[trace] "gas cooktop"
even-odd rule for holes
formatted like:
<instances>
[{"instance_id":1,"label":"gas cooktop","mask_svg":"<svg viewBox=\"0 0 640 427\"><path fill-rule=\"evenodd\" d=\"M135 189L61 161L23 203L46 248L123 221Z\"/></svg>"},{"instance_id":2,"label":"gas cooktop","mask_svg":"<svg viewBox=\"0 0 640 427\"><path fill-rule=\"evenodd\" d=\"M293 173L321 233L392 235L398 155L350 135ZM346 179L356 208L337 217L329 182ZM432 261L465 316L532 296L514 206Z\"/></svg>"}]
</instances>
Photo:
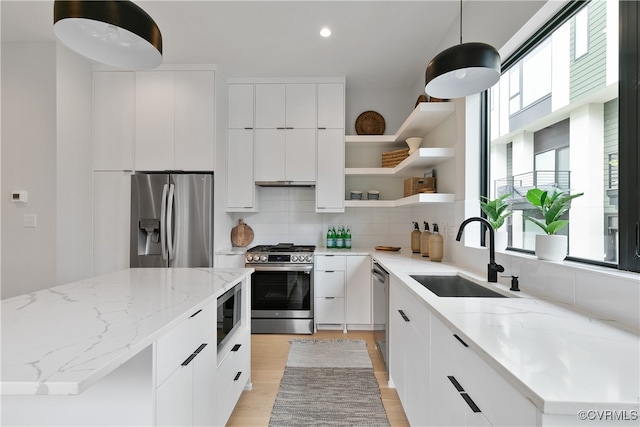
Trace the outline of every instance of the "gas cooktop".
<instances>
[{"instance_id":1,"label":"gas cooktop","mask_svg":"<svg viewBox=\"0 0 640 427\"><path fill-rule=\"evenodd\" d=\"M279 243L276 245L261 245L255 246L247 250L247 253L260 252L314 252L316 246L312 245L295 245L291 243Z\"/></svg>"},{"instance_id":2,"label":"gas cooktop","mask_svg":"<svg viewBox=\"0 0 640 427\"><path fill-rule=\"evenodd\" d=\"M248 249L245 260L247 264L254 264L258 263L263 264L301 264L299 263L309 264L313 264L313 253L315 249L315 245L296 245L289 243L280 243L276 245L259 245Z\"/></svg>"}]
</instances>

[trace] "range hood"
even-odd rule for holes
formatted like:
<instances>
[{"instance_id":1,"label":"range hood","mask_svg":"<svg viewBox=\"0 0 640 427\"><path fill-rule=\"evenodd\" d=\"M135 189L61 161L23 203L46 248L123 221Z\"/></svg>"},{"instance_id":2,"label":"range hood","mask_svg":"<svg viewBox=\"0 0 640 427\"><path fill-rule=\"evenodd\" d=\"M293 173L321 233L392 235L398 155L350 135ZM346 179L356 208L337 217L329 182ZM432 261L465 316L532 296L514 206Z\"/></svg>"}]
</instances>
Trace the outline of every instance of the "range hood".
<instances>
[{"instance_id":1,"label":"range hood","mask_svg":"<svg viewBox=\"0 0 640 427\"><path fill-rule=\"evenodd\" d=\"M315 187L316 183L313 181L255 181L255 186L266 187L304 187L308 188Z\"/></svg>"}]
</instances>

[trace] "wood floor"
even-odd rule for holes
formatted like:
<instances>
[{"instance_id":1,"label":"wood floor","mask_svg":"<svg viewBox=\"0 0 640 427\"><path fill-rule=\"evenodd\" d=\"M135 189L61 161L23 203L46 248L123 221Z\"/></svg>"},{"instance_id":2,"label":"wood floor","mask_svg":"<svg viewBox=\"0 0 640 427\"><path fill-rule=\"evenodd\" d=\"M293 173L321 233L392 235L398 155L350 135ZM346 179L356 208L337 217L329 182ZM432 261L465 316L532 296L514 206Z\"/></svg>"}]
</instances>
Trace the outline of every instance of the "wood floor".
<instances>
[{"instance_id":1,"label":"wood floor","mask_svg":"<svg viewBox=\"0 0 640 427\"><path fill-rule=\"evenodd\" d=\"M244 391L227 424L228 427L246 426L257 427L268 426L271 410L274 404L284 370L290 346L289 339L311 337L307 335L280 335L262 334L252 336L252 379L253 389L249 391ZM388 387L388 379L379 352L376 348L372 331L351 331L345 334L341 331L318 331L312 338L336 338L361 339L366 340L368 349L381 392L382 399L391 427L403 427L409 425L395 389Z\"/></svg>"}]
</instances>

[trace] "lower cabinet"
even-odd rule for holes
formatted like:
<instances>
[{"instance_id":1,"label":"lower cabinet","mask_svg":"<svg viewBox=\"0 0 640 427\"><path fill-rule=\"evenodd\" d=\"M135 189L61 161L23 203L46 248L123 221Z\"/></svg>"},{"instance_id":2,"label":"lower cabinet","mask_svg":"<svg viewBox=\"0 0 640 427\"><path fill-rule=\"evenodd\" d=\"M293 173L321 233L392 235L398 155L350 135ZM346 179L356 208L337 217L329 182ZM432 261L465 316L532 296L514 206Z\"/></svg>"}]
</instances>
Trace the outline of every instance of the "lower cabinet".
<instances>
[{"instance_id":1,"label":"lower cabinet","mask_svg":"<svg viewBox=\"0 0 640 427\"><path fill-rule=\"evenodd\" d=\"M321 327L337 329L335 328L341 328L346 330L345 317L345 280L346 258L344 255L319 255L315 257L314 269L314 324L316 328Z\"/></svg>"},{"instance_id":2,"label":"lower cabinet","mask_svg":"<svg viewBox=\"0 0 640 427\"><path fill-rule=\"evenodd\" d=\"M457 402L465 411L465 425L520 426L531 426L537 424L536 407L473 351L460 336L456 334L432 313L431 320L432 346L431 350L432 364L432 397L437 399L440 393L456 391L459 396L452 396L452 400ZM433 405L433 414L436 419L432 425L451 425L444 422L450 414L443 405ZM442 387L435 387L436 383L442 383Z\"/></svg>"},{"instance_id":3,"label":"lower cabinet","mask_svg":"<svg viewBox=\"0 0 640 427\"><path fill-rule=\"evenodd\" d=\"M430 345L429 330L429 313L426 307L421 304L417 296L413 294L392 275L390 285L389 322L389 337L389 376L396 388L410 425L421 426L427 425L430 408L429 395L430 374L429 365L429 349Z\"/></svg>"},{"instance_id":4,"label":"lower cabinet","mask_svg":"<svg viewBox=\"0 0 640 427\"><path fill-rule=\"evenodd\" d=\"M389 315L389 375L391 385L395 385L398 395L411 425L422 426L532 426L539 425L536 407L478 355L465 341L465 337L454 332L435 314L401 281L392 276L390 284Z\"/></svg>"},{"instance_id":5,"label":"lower cabinet","mask_svg":"<svg viewBox=\"0 0 640 427\"><path fill-rule=\"evenodd\" d=\"M346 319L347 327L357 325L372 325L372 291L371 258L367 255L351 255L346 257Z\"/></svg>"},{"instance_id":6,"label":"lower cabinet","mask_svg":"<svg viewBox=\"0 0 640 427\"><path fill-rule=\"evenodd\" d=\"M215 411L211 410L211 406L215 407L215 395L211 385L216 383L216 306L214 302L210 306L194 311L191 316L156 341L155 345L156 387L155 425L212 425L214 421Z\"/></svg>"},{"instance_id":7,"label":"lower cabinet","mask_svg":"<svg viewBox=\"0 0 640 427\"><path fill-rule=\"evenodd\" d=\"M248 330L239 331L237 339L226 355L222 355L217 368L217 376L215 390L217 409L215 426L224 426L229 418L243 390L250 380L250 373L251 365L250 361L251 349L251 336ZM209 402L209 408L215 408L216 406Z\"/></svg>"}]
</instances>

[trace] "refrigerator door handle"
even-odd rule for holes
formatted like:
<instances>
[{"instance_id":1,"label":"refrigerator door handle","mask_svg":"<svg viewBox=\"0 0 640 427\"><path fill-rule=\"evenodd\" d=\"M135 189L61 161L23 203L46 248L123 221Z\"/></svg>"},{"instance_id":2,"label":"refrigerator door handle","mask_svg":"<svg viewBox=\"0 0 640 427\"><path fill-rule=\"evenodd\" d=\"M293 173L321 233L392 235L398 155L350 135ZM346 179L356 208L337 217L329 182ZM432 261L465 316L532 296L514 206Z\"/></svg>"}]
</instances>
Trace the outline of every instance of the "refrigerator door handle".
<instances>
[{"instance_id":1,"label":"refrigerator door handle","mask_svg":"<svg viewBox=\"0 0 640 427\"><path fill-rule=\"evenodd\" d=\"M166 218L167 202L168 184L164 184L161 202L160 228L161 245L162 257L165 261L167 258L166 232Z\"/></svg>"},{"instance_id":2,"label":"refrigerator door handle","mask_svg":"<svg viewBox=\"0 0 640 427\"><path fill-rule=\"evenodd\" d=\"M174 258L175 250L175 240L173 234L173 226L172 221L173 213L173 209L175 201L175 185L170 183L169 187L169 191L167 207L167 213L166 217L167 225L167 240L168 256L170 261Z\"/></svg>"}]
</instances>

